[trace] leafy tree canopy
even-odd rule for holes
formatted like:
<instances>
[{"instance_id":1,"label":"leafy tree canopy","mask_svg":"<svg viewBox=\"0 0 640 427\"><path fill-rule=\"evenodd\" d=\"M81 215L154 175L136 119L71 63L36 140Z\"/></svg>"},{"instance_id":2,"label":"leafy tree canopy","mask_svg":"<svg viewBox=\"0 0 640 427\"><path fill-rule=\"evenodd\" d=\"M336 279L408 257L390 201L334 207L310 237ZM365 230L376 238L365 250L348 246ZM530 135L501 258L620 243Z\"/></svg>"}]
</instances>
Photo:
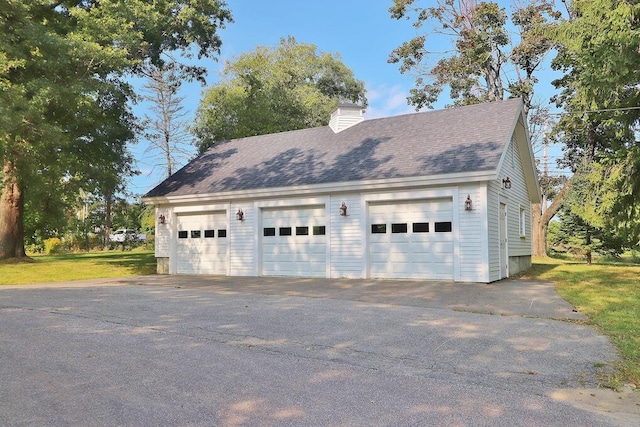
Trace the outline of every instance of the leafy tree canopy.
<instances>
[{"instance_id":1,"label":"leafy tree canopy","mask_svg":"<svg viewBox=\"0 0 640 427\"><path fill-rule=\"evenodd\" d=\"M367 106L363 82L355 78L352 71L338 57L328 53L318 52L315 45L298 43L293 37L281 40L278 47L257 47L255 51L243 54L231 61L227 62L222 74L222 81L208 89L198 109L194 131L198 139L197 144L200 152L222 140L328 125L331 110L344 100Z\"/></svg>"},{"instance_id":2,"label":"leafy tree canopy","mask_svg":"<svg viewBox=\"0 0 640 427\"><path fill-rule=\"evenodd\" d=\"M393 19L409 19L415 28L421 30L420 34L395 49L389 57L389 63L399 63L401 73L410 72L416 74L415 87L410 92L409 103L417 108L432 107L437 101L445 88L449 88L449 96L456 106L503 99L507 96L523 98L527 109L531 106L534 86L538 82L535 73L553 44L544 33L533 31L540 25L557 20L560 14L553 10L551 0L532 0L525 4L516 6L511 15L510 20L506 10L494 2L467 0L437 0L434 6L421 6L422 2L418 0L394 0L394 4L389 10Z\"/></svg>"},{"instance_id":3,"label":"leafy tree canopy","mask_svg":"<svg viewBox=\"0 0 640 427\"><path fill-rule=\"evenodd\" d=\"M553 83L563 91L555 98L556 103L565 109L565 113L554 129L554 137L565 144L564 163L574 171L585 175L581 180L592 183L588 190L581 193L583 210L574 212L589 224L598 225L598 214L614 222L615 227L625 230L637 239L638 233L637 217L640 210L640 149L638 145L638 126L640 122L640 28L640 4L634 1L616 0L574 0L569 7L569 19L545 30L559 45L559 53L552 63L555 68L564 72L564 76ZM593 196L598 198L599 204L589 203Z\"/></svg>"},{"instance_id":4,"label":"leafy tree canopy","mask_svg":"<svg viewBox=\"0 0 640 427\"><path fill-rule=\"evenodd\" d=\"M145 63L161 64L164 53L176 52L178 56L208 56L218 53L221 42L215 31L232 18L223 1L216 0L182 1L158 0L152 2L141 0L0 0L0 95L0 159L2 163L0 190L0 258L24 256L24 207L37 205L32 198L46 194L48 190L67 190L65 185L47 186L52 182L72 183L78 181L80 186L117 191L121 176L131 173L131 159L126 150L126 143L134 139L135 123L127 105L135 96L126 81L127 76L137 73ZM201 68L183 65L184 76L200 79L205 71Z\"/></svg>"}]
</instances>

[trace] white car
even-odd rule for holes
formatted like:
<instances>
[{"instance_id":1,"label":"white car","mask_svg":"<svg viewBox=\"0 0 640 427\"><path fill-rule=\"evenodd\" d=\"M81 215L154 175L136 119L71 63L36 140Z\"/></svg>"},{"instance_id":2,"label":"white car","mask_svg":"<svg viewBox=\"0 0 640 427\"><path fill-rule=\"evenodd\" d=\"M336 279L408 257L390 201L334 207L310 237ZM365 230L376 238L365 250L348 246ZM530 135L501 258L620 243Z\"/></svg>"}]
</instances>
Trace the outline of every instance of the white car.
<instances>
[{"instance_id":1,"label":"white car","mask_svg":"<svg viewBox=\"0 0 640 427\"><path fill-rule=\"evenodd\" d=\"M131 229L118 229L113 233L109 235L109 241L114 242L122 243L126 241L140 241L142 242L146 240L146 234L138 234L135 230Z\"/></svg>"}]
</instances>

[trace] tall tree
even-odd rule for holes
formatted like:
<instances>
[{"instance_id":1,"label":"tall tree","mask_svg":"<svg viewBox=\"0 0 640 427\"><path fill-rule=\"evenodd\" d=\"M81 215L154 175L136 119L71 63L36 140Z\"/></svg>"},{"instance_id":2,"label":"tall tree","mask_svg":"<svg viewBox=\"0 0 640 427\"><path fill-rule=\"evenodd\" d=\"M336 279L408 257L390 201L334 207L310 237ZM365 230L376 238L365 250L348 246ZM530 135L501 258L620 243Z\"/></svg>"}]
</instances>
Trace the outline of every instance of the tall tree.
<instances>
[{"instance_id":1,"label":"tall tree","mask_svg":"<svg viewBox=\"0 0 640 427\"><path fill-rule=\"evenodd\" d=\"M145 137L149 143L149 147L144 152L157 161L154 166L160 167L165 173L167 177L172 175L178 165L184 164L193 151L189 149L192 138L187 125L186 116L182 103L185 98L178 94L182 81L177 65L173 60L158 66L149 64L143 68L143 73L146 79L143 89L142 100L148 102L150 114L145 115L143 126L145 130Z\"/></svg>"},{"instance_id":2,"label":"tall tree","mask_svg":"<svg viewBox=\"0 0 640 427\"><path fill-rule=\"evenodd\" d=\"M145 62L160 64L163 52L176 52L188 57L195 51L198 57L218 54L221 42L215 31L231 19L230 13L223 2L218 0L180 1L61 0L57 1L25 0L0 0L0 96L0 158L2 165L2 181L0 186L0 259L24 256L24 208L37 189L46 190L43 178L62 180L79 175L86 165L78 160L90 158L99 163L108 138L98 132L87 132L92 123L99 123L98 128L112 131L116 120L112 102L119 103L118 112L126 111L126 100L131 99L131 92L126 83L126 77L137 73ZM181 72L200 79L205 70L194 66L182 66ZM120 146L130 140L122 133L116 140ZM124 96L109 97L104 95L114 92ZM78 155L78 147L85 151Z\"/></svg>"},{"instance_id":3,"label":"tall tree","mask_svg":"<svg viewBox=\"0 0 640 427\"><path fill-rule=\"evenodd\" d=\"M569 5L569 19L546 30L559 44L559 52L553 63L555 68L564 72L564 76L553 83L563 91L555 98L557 104L563 107L566 112L553 131L565 142L564 164L583 176L581 181L593 183L594 173L607 185L592 185L580 194L584 197L594 194L602 200L606 197L612 201L608 204L580 202L591 209L573 209L585 222L597 225L594 212L614 221L613 227L621 226L637 240L639 231L636 218L640 212L640 149L638 145L638 126L640 122L640 42L640 4L634 1L616 0L574 0Z\"/></svg>"},{"instance_id":4,"label":"tall tree","mask_svg":"<svg viewBox=\"0 0 640 427\"><path fill-rule=\"evenodd\" d=\"M297 43L293 37L281 40L278 47L258 47L255 51L243 54L233 60L227 62L222 74L222 81L207 90L197 112L194 132L198 139L197 144L200 152L222 140L324 125L328 124L330 112L340 101L349 101L366 106L364 83L354 77L353 72L336 56L326 53L319 53L314 45Z\"/></svg>"},{"instance_id":5,"label":"tall tree","mask_svg":"<svg viewBox=\"0 0 640 427\"><path fill-rule=\"evenodd\" d=\"M418 6L419 0L394 0L394 5L389 9L392 17L396 19L406 18L413 21L413 26L425 32L404 43L393 51L389 58L389 63L399 63L401 73L411 72L415 74L415 86L410 92L409 103L419 109L425 107L432 108L446 88L454 105L465 105L504 99L506 97L522 97L526 112L531 119L530 128L536 128L536 121L545 108L536 104L534 94L538 71L554 43L552 39L537 28L557 21L561 14L554 10L552 0L531 0L525 4L516 6L509 17L505 9L494 2L467 0L437 0L435 6L427 7ZM541 203L532 205L534 252L544 251L547 225L559 207L562 197L568 189L557 194L557 203L543 212Z\"/></svg>"}]
</instances>

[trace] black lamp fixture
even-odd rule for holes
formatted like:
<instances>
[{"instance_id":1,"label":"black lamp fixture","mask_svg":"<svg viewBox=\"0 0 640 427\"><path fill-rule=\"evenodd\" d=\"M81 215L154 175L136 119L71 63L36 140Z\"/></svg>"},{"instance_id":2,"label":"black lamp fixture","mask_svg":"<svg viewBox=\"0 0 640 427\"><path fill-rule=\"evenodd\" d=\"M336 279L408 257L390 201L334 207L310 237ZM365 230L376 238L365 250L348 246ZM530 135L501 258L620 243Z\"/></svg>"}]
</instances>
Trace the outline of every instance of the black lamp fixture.
<instances>
[{"instance_id":1,"label":"black lamp fixture","mask_svg":"<svg viewBox=\"0 0 640 427\"><path fill-rule=\"evenodd\" d=\"M342 203L339 209L340 209L340 215L343 216L347 216L347 206L345 202L342 202Z\"/></svg>"},{"instance_id":2,"label":"black lamp fixture","mask_svg":"<svg viewBox=\"0 0 640 427\"><path fill-rule=\"evenodd\" d=\"M244 212L240 208L236 214L236 219L239 221L243 221L244 219Z\"/></svg>"},{"instance_id":3,"label":"black lamp fixture","mask_svg":"<svg viewBox=\"0 0 640 427\"><path fill-rule=\"evenodd\" d=\"M160 214L158 218L159 224L165 224L166 222L166 217L162 214Z\"/></svg>"},{"instance_id":4,"label":"black lamp fixture","mask_svg":"<svg viewBox=\"0 0 640 427\"><path fill-rule=\"evenodd\" d=\"M472 200L470 197L470 195L468 195L465 201L465 210L467 211L471 211L472 209Z\"/></svg>"},{"instance_id":5,"label":"black lamp fixture","mask_svg":"<svg viewBox=\"0 0 640 427\"><path fill-rule=\"evenodd\" d=\"M512 185L511 181L508 176L502 180L504 188L506 189L510 189Z\"/></svg>"}]
</instances>

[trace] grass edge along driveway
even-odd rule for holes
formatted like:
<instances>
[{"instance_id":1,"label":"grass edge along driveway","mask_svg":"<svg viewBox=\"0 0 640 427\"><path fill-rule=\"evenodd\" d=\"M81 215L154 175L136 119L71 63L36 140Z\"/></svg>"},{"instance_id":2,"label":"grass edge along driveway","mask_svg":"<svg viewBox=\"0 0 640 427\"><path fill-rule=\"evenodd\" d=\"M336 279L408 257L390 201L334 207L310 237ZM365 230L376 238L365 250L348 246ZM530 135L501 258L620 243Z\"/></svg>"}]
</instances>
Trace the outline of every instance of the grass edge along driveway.
<instances>
[{"instance_id":1,"label":"grass edge along driveway","mask_svg":"<svg viewBox=\"0 0 640 427\"><path fill-rule=\"evenodd\" d=\"M618 390L623 383L628 383L636 389L640 388L640 265L595 263L591 265L549 258L534 258L534 266L525 273L523 277L554 282L558 293L588 318L588 322L609 338L619 351L621 361L616 368L617 372L604 380L602 384Z\"/></svg>"}]
</instances>

